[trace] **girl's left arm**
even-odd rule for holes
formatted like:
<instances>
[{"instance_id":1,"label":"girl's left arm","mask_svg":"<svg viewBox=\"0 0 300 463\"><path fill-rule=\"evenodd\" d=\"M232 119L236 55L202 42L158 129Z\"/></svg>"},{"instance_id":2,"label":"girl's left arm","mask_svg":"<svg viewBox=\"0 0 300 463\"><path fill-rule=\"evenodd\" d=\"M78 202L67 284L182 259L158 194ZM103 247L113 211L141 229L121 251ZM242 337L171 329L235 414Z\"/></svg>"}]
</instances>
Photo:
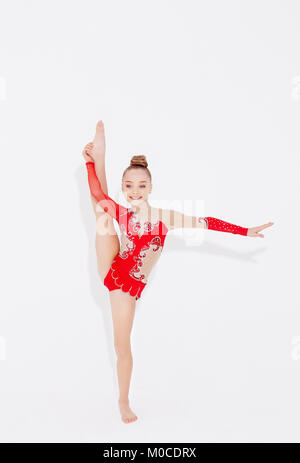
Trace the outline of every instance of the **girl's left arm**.
<instances>
[{"instance_id":1,"label":"girl's left arm","mask_svg":"<svg viewBox=\"0 0 300 463\"><path fill-rule=\"evenodd\" d=\"M169 229L182 228L200 228L209 229L217 231L225 232L247 236L256 237L264 237L264 235L260 233L262 230L274 224L272 222L256 227L249 228L233 224L217 218L211 217L204 217L192 216L186 215L178 211L174 210L163 210L164 221Z\"/></svg>"}]
</instances>

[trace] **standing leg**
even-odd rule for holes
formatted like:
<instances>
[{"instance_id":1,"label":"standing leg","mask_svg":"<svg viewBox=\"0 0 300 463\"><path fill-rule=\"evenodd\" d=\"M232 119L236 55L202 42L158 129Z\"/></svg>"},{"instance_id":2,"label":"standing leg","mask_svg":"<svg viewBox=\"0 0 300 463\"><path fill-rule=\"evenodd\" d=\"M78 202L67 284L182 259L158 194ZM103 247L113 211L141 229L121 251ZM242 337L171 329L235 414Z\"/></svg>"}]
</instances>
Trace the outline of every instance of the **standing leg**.
<instances>
[{"instance_id":1,"label":"standing leg","mask_svg":"<svg viewBox=\"0 0 300 463\"><path fill-rule=\"evenodd\" d=\"M114 258L120 249L120 245L118 235L116 232L112 217L108 214L98 205L96 200L91 196L93 206L96 217L96 234L95 243L97 258L97 263L99 275L103 283L103 281L109 269ZM102 121L99 121L96 126L96 132L93 141L92 157L95 163L95 171L105 194L108 194L105 165L105 139L104 126Z\"/></svg>"},{"instance_id":2,"label":"standing leg","mask_svg":"<svg viewBox=\"0 0 300 463\"><path fill-rule=\"evenodd\" d=\"M120 288L109 292L112 314L114 334L114 344L117 357L117 369L119 388L119 399L118 401L122 419L126 424L137 420L137 416L133 412L129 406L129 391L131 375L133 366L133 362L131 350L130 337L135 311L136 302L135 298L128 293L123 292Z\"/></svg>"}]
</instances>

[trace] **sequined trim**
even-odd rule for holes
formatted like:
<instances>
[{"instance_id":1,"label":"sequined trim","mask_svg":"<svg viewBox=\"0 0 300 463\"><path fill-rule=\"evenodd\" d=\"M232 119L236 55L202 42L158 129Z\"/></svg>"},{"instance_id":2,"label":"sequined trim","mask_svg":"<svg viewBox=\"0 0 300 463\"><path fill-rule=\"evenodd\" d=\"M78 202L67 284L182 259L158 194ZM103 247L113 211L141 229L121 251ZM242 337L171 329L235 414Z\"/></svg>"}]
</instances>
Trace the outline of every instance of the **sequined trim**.
<instances>
[{"instance_id":1,"label":"sequined trim","mask_svg":"<svg viewBox=\"0 0 300 463\"><path fill-rule=\"evenodd\" d=\"M206 218L204 217L198 217L198 222L201 223L205 223L206 229L208 229L208 222Z\"/></svg>"}]
</instances>

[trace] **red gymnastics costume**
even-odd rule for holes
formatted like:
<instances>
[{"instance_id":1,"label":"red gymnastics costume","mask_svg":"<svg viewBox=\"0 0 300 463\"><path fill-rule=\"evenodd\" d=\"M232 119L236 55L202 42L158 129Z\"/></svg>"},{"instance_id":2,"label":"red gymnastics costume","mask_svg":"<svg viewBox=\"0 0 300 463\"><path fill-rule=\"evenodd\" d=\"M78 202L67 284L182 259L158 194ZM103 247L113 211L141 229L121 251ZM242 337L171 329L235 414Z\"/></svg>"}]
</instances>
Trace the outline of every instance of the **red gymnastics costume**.
<instances>
[{"instance_id":1,"label":"red gymnastics costume","mask_svg":"<svg viewBox=\"0 0 300 463\"><path fill-rule=\"evenodd\" d=\"M91 194L96 200L100 204L101 208L117 221L119 225L121 236L120 250L113 260L110 268L104 280L104 285L111 291L117 289L121 289L125 292L129 292L136 300L140 298L141 294L147 283L148 276L156 263L162 251L167 233L170 228L162 220L146 221L143 225L138 221L133 209L120 205L103 192L101 185L95 171L94 162L86 162L88 176L88 180ZM218 231L227 232L236 234L247 235L248 228L242 227L211 217L197 217L199 223L204 222L205 228Z\"/></svg>"}]
</instances>

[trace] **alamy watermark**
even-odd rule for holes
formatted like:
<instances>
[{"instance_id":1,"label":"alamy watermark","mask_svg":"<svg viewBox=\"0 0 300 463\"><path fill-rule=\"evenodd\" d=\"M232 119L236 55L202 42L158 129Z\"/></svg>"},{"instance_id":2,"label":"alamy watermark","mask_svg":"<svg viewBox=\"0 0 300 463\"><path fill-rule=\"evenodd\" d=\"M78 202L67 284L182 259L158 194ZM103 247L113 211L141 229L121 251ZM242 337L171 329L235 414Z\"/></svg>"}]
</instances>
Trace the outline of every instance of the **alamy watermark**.
<instances>
[{"instance_id":1,"label":"alamy watermark","mask_svg":"<svg viewBox=\"0 0 300 463\"><path fill-rule=\"evenodd\" d=\"M300 75L299 75L292 77L291 90L291 97L293 101L299 101L300 99Z\"/></svg>"},{"instance_id":2,"label":"alamy watermark","mask_svg":"<svg viewBox=\"0 0 300 463\"><path fill-rule=\"evenodd\" d=\"M0 101L5 101L7 98L7 87L6 78L4 76L0 76Z\"/></svg>"},{"instance_id":3,"label":"alamy watermark","mask_svg":"<svg viewBox=\"0 0 300 463\"><path fill-rule=\"evenodd\" d=\"M300 336L293 336L291 341L292 345L291 352L291 358L294 360L300 360Z\"/></svg>"},{"instance_id":4,"label":"alamy watermark","mask_svg":"<svg viewBox=\"0 0 300 463\"><path fill-rule=\"evenodd\" d=\"M158 232L165 233L172 231L174 234L183 238L186 245L196 245L201 243L204 239L205 220L201 220L204 216L204 200L152 200L150 218L147 210L143 211L143 205L142 203L138 215L145 216L149 219L142 225L134 214L127 217L127 212L133 210L132 206L128 208L122 204L123 200L120 190L117 194L118 198L116 202L107 199L99 201L96 206L96 212L100 213L97 218L96 223L96 231L98 235L114 234L115 232L109 225L107 218L107 214L103 214L104 211L115 218L119 223L120 228L126 229L127 219L132 223L132 229L140 235L144 228L148 235L157 235ZM164 223L165 227L158 228L160 222Z\"/></svg>"},{"instance_id":5,"label":"alamy watermark","mask_svg":"<svg viewBox=\"0 0 300 463\"><path fill-rule=\"evenodd\" d=\"M6 338L2 336L0 336L0 361L2 361L6 360L7 356L7 345Z\"/></svg>"}]
</instances>

